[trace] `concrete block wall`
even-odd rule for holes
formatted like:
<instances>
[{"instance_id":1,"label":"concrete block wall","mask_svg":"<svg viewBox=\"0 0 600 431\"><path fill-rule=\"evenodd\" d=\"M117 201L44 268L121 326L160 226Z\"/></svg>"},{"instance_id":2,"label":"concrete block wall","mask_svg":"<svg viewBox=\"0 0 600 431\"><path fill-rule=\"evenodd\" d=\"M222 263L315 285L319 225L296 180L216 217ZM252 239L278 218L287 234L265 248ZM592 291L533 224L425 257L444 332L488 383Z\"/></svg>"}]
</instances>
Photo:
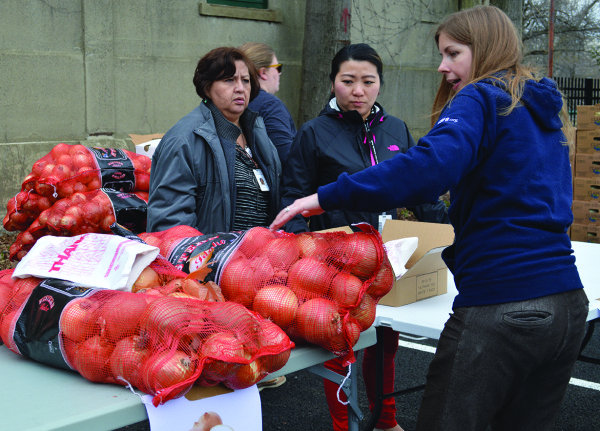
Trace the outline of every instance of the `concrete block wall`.
<instances>
[{"instance_id":1,"label":"concrete block wall","mask_svg":"<svg viewBox=\"0 0 600 431\"><path fill-rule=\"evenodd\" d=\"M250 40L265 42L274 47L279 59L285 66L278 95L286 104L295 119L299 109L305 6L304 0L270 0L268 11L208 5L206 0L1 0L0 5L0 162L0 218L4 217L7 201L19 191L21 183L35 161L60 142L133 149L127 134L163 133L199 103L192 81L193 73L198 59L212 48L225 45L238 46ZM426 10L410 1L379 0L375 2L352 1L351 39L353 43L364 42L372 44L383 57L385 81L379 100L391 114L405 119L416 139L428 130L428 113L438 80L436 69L438 56L430 36L431 29L436 21L456 6L452 0L436 0L433 7Z\"/></svg>"}]
</instances>

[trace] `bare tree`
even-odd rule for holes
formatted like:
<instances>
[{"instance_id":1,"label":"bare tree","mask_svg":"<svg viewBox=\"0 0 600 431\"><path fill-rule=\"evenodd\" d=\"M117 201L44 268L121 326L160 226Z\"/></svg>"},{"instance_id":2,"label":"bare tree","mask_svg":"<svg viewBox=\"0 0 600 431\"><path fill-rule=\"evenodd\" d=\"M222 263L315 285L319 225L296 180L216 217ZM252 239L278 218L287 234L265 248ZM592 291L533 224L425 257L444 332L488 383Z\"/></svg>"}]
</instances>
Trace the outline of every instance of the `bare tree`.
<instances>
[{"instance_id":1,"label":"bare tree","mask_svg":"<svg viewBox=\"0 0 600 431\"><path fill-rule=\"evenodd\" d=\"M305 34L303 51L301 96L299 114L299 125L316 116L324 106L330 93L329 67L332 59L337 51L350 42L351 0L306 0Z\"/></svg>"},{"instance_id":2,"label":"bare tree","mask_svg":"<svg viewBox=\"0 0 600 431\"><path fill-rule=\"evenodd\" d=\"M506 13L514 23L519 33L522 34L523 30L523 0L490 0L490 4L496 6Z\"/></svg>"},{"instance_id":3,"label":"bare tree","mask_svg":"<svg viewBox=\"0 0 600 431\"><path fill-rule=\"evenodd\" d=\"M569 76L591 77L600 75L600 69L597 62L600 34L600 0L555 0L554 45L553 76ZM547 71L548 47L549 8L549 0L524 0L523 19L523 30L524 54L526 62L535 65L542 71Z\"/></svg>"}]
</instances>

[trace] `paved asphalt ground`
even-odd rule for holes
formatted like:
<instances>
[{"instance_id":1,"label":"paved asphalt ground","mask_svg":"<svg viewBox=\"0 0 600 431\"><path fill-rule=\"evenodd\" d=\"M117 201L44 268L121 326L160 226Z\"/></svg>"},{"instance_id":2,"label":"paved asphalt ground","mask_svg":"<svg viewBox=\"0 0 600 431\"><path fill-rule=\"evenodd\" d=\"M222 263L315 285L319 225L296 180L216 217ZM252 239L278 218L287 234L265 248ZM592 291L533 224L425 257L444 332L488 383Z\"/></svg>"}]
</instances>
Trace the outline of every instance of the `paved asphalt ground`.
<instances>
[{"instance_id":1,"label":"paved asphalt ground","mask_svg":"<svg viewBox=\"0 0 600 431\"><path fill-rule=\"evenodd\" d=\"M328 431L332 429L324 395L321 378L307 371L303 371L287 375L287 382L279 388L262 390L261 394L263 427L263 431ZM600 431L600 365L577 361L572 379L560 409L555 426L552 431ZM399 351L396 357L396 390L419 385L424 383L428 365L435 349L436 341L429 339L418 340L401 338ZM407 431L414 430L418 409L422 395L422 390L396 398L398 423ZM587 356L600 359L600 325L598 325L593 336L583 353ZM365 416L360 429L364 431L369 414L364 387L360 379L359 384L359 398L361 409ZM150 429L147 420L121 429L118 431L146 431ZM355 366L361 366L361 354Z\"/></svg>"}]
</instances>

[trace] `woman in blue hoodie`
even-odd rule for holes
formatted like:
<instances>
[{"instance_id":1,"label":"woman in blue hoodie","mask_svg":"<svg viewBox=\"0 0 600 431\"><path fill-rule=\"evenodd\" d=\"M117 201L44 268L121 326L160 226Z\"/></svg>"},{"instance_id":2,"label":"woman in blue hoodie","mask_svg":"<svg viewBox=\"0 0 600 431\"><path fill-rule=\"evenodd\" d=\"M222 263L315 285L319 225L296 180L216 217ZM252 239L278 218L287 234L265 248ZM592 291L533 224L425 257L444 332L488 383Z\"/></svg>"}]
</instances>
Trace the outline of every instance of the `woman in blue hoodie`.
<instances>
[{"instance_id":1,"label":"woman in blue hoodie","mask_svg":"<svg viewBox=\"0 0 600 431\"><path fill-rule=\"evenodd\" d=\"M435 38L442 59L438 70L443 76L432 109L432 130L407 152L352 175L343 174L333 183L319 187L317 193L295 201L279 214L270 228L277 229L297 214L309 216L340 208L362 210L412 205L429 201L449 188L452 201L448 214L455 231L455 243L444 250L443 257L454 278L458 292L430 367L417 425L417 430L484 430L489 424L492 430L512 430L551 429L583 340L588 304L576 267L567 230L572 221L572 192L569 156L571 131L561 95L554 82L546 78L539 79L522 64L521 44L514 25L502 11L492 6L479 6L450 15L438 27ZM419 174L426 170L435 174L424 177Z\"/></svg>"}]
</instances>

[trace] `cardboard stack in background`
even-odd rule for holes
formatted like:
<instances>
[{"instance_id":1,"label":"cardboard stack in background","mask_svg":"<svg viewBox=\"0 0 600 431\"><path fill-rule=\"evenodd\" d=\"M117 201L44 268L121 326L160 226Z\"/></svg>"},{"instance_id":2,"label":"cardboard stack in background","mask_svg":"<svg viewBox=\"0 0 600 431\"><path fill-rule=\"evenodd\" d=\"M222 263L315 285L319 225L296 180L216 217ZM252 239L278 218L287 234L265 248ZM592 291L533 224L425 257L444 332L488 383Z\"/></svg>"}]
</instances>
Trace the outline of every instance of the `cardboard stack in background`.
<instances>
[{"instance_id":1,"label":"cardboard stack in background","mask_svg":"<svg viewBox=\"0 0 600 431\"><path fill-rule=\"evenodd\" d=\"M573 188L573 210L574 220L570 230L572 241L578 241L600 243L600 104L595 105L581 105L577 107L577 128Z\"/></svg>"}]
</instances>

